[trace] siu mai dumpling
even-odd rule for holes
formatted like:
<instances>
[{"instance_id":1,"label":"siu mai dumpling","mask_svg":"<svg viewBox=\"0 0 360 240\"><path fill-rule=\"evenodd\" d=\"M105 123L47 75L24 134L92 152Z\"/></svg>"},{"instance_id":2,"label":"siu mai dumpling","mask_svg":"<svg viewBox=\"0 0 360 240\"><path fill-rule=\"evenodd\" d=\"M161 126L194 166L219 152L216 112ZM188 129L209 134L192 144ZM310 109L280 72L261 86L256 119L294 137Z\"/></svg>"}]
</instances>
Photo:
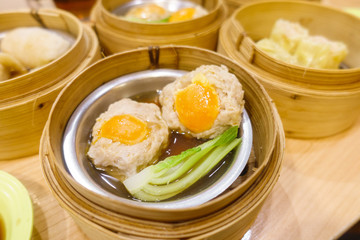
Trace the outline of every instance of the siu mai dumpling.
<instances>
[{"instance_id":1,"label":"siu mai dumpling","mask_svg":"<svg viewBox=\"0 0 360 240\"><path fill-rule=\"evenodd\" d=\"M6 80L17 76L22 74L27 73L27 69L16 59L12 56L8 54L4 53L0 53L0 81Z\"/></svg>"},{"instance_id":2,"label":"siu mai dumpling","mask_svg":"<svg viewBox=\"0 0 360 240\"><path fill-rule=\"evenodd\" d=\"M240 126L245 102L243 98L244 94L241 84L235 75L229 72L227 66L207 65L202 65L194 70L178 78L164 87L159 97L159 101L162 107L162 116L171 130L188 134L199 139L205 139L214 138L233 126Z\"/></svg>"},{"instance_id":3,"label":"siu mai dumpling","mask_svg":"<svg viewBox=\"0 0 360 240\"><path fill-rule=\"evenodd\" d=\"M13 56L17 59L26 67L30 69L40 67L56 59L66 52L70 48L71 44L70 42L57 33L49 30L38 27L26 27L22 28L17 28L13 30L6 33L1 43L1 51L9 54Z\"/></svg>"},{"instance_id":4,"label":"siu mai dumpling","mask_svg":"<svg viewBox=\"0 0 360 240\"><path fill-rule=\"evenodd\" d=\"M137 102L128 98L124 98L110 105L108 109L98 117L92 131L92 141L89 150L87 154L97 168L101 169L112 168L108 173L122 180L134 175L145 167L155 162L162 152L168 143L169 131L165 122L161 117L160 107L153 103L147 103Z\"/></svg>"}]
</instances>

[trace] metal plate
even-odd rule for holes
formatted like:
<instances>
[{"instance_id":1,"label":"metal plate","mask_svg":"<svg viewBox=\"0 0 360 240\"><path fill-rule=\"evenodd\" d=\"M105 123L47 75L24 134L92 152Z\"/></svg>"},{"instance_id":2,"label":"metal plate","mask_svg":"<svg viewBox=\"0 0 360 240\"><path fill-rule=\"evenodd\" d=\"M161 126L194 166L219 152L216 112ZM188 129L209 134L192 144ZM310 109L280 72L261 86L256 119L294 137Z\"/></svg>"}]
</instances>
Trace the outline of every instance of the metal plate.
<instances>
[{"instance_id":1,"label":"metal plate","mask_svg":"<svg viewBox=\"0 0 360 240\"><path fill-rule=\"evenodd\" d=\"M245 167L249 158L252 146L252 131L251 122L248 114L244 111L241 126L242 143L236 150L232 156L226 158L206 176L182 193L168 200L159 202L142 202L132 199L125 189L122 183L116 179L106 174L99 172L90 164L86 154L89 142L89 137L96 119L102 112L106 111L110 104L125 97L131 97L146 92L159 92L167 84L173 81L178 77L186 73L187 71L167 69L158 69L156 70L149 70L125 75L108 82L104 84L88 95L76 109L70 119L64 132L62 145L63 161L64 166L73 179L87 189L103 196L111 198L117 201L125 201L132 204L140 204L146 206L157 208L179 209L199 205L212 199L219 195L229 187L239 176Z\"/></svg>"}]
</instances>

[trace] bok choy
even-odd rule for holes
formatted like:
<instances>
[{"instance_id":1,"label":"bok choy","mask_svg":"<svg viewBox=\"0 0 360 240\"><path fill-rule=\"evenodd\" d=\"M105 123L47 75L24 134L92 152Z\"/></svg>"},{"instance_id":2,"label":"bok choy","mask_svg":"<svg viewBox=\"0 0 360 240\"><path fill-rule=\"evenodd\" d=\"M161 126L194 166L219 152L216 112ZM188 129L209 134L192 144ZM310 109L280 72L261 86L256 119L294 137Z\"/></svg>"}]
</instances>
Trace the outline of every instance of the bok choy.
<instances>
[{"instance_id":1,"label":"bok choy","mask_svg":"<svg viewBox=\"0 0 360 240\"><path fill-rule=\"evenodd\" d=\"M238 126L233 126L217 137L198 146L184 151L178 155L169 157L159 162L144 169L137 174L126 179L123 183L130 194L138 199L145 201L158 201L167 199L185 190L206 174L213 168L232 150L241 142L241 138L237 138Z\"/></svg>"}]
</instances>

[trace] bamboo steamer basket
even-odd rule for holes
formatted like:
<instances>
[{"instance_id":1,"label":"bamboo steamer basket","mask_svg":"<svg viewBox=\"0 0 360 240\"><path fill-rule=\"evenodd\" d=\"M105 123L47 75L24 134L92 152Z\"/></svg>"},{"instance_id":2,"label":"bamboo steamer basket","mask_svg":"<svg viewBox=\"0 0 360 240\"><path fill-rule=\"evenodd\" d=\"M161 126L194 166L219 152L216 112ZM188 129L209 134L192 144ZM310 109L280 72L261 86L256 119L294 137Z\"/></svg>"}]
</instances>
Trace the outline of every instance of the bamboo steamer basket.
<instances>
[{"instance_id":1,"label":"bamboo steamer basket","mask_svg":"<svg viewBox=\"0 0 360 240\"><path fill-rule=\"evenodd\" d=\"M90 206L86 207L86 203L82 201L81 196L73 194L66 186L56 170L51 167L46 155L42 155L42 165L45 178L50 186L54 195L62 207L67 210L86 235L91 239L197 239L239 239L248 231L262 207L263 203L271 191L279 176L283 151L284 136L280 134L276 140L276 145L272 156L267 166L264 171L250 189L237 199L220 210L204 217L183 221L171 223L155 221L145 221L140 219L128 218L125 221L119 218L113 220L118 226L103 226L105 219L96 223L96 220L100 215L109 216L101 211L93 213L94 209ZM47 144L43 144L42 154L46 153Z\"/></svg>"},{"instance_id":2,"label":"bamboo steamer basket","mask_svg":"<svg viewBox=\"0 0 360 240\"><path fill-rule=\"evenodd\" d=\"M226 16L226 9L223 4L222 0L214 0L206 1L190 0L193 2L201 5L209 11L208 15L191 20L172 23L160 23L156 24L132 22L114 14L113 9L131 1L127 0L100 0L94 7L91 14L91 20L95 25L100 41L106 53L111 54L140 47L174 44L179 45L187 45L200 47L212 50L216 50L218 34L219 29Z\"/></svg>"},{"instance_id":3,"label":"bamboo steamer basket","mask_svg":"<svg viewBox=\"0 0 360 240\"><path fill-rule=\"evenodd\" d=\"M75 62L80 62L86 53L86 46L84 34L84 29L81 23L76 17L69 13L64 11L53 9L41 9L35 12L32 10L27 10L12 12L2 12L0 15L0 32L8 31L20 27L31 27L36 26L41 27L45 27L52 30L60 30L69 34L75 38L71 48L57 59L26 74L0 82L0 102L8 101L21 98L27 95L35 93L52 85L61 80L74 70L76 66ZM54 68L58 69L62 71L54 71Z\"/></svg>"},{"instance_id":4,"label":"bamboo steamer basket","mask_svg":"<svg viewBox=\"0 0 360 240\"><path fill-rule=\"evenodd\" d=\"M228 56L244 66L247 71L262 83L275 103L283 122L285 132L287 137L309 138L326 137L348 129L358 118L360 107L360 58L357 53L360 49L360 31L356 27L360 22L358 18L339 10L319 4L301 1L297 2L289 1L266 1L250 4L237 9L234 13L222 26L219 36L218 52ZM348 47L349 53L344 62L350 68L346 69L331 70L306 68L285 63L269 56L255 46L255 42L262 38L269 36L273 24L279 17L295 22L299 22L305 27L309 29L311 35L322 35L330 39L344 42ZM258 24L260 18L263 24Z\"/></svg>"},{"instance_id":5,"label":"bamboo steamer basket","mask_svg":"<svg viewBox=\"0 0 360 240\"><path fill-rule=\"evenodd\" d=\"M157 48L143 48L114 55L96 63L79 75L64 89L51 110L49 121L42 146L49 140L46 155L53 167L58 169L63 177L75 191L89 201L94 203L91 209L99 208L109 216L115 213L135 217L140 216L146 219L168 221L177 221L206 215L223 207L238 197L250 187L264 169L273 153L276 139L282 132L282 128L277 117L277 112L262 86L245 72L242 68L232 61L212 51L193 47L177 46L168 46ZM160 209L136 205L126 202L120 202L110 198L105 198L87 189L75 181L73 177L66 171L62 157L62 152L61 148L63 132L68 121L77 105L89 94L101 85L119 76L148 69L161 68L186 70L190 71L203 64L225 64L240 80L246 93L245 95L246 107L253 125L253 146L256 158L256 165L254 169L250 169L252 175L234 190L230 191L215 199L198 207L191 207L186 209ZM104 207L98 205L105 202Z\"/></svg>"},{"instance_id":6,"label":"bamboo steamer basket","mask_svg":"<svg viewBox=\"0 0 360 240\"><path fill-rule=\"evenodd\" d=\"M31 11L9 12L0 13L0 21L8 24L1 24L2 31L18 27L31 26L39 26L43 25L50 29L56 29L68 32L76 38L73 45L65 54L58 59L42 67L24 75L4 81L0 82L0 116L0 160L17 158L37 153L38 151L41 133L49 114L52 104L60 91L74 76L91 63L100 58L100 51L98 41L95 33L90 27L82 25L74 16L62 10L50 9L42 9L35 13Z\"/></svg>"}]
</instances>

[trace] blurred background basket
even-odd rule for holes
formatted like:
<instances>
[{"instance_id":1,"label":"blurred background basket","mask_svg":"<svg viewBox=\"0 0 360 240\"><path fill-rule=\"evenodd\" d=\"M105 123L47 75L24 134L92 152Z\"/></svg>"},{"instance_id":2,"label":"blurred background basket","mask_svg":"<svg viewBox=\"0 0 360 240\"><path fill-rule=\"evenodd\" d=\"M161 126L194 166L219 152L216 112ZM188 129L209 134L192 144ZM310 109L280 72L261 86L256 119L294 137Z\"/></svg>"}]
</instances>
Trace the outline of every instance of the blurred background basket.
<instances>
[{"instance_id":1,"label":"blurred background basket","mask_svg":"<svg viewBox=\"0 0 360 240\"><path fill-rule=\"evenodd\" d=\"M360 29L356 27L360 24L360 20L354 16L339 10L319 4L302 1L265 1L252 4L248 4L236 10L231 17L222 26L219 38L218 52L225 54L241 64L248 72L262 83L274 101L282 119L286 135L290 137L312 138L329 136L345 130L353 124L359 116L360 108L360 57L357 53L360 49ZM277 60L262 51L255 45L256 41L269 36L272 26L279 17L294 22L298 22L308 29L311 35L321 35L330 39L345 42L350 52L343 62L349 68L332 70L300 67Z\"/></svg>"},{"instance_id":2,"label":"blurred background basket","mask_svg":"<svg viewBox=\"0 0 360 240\"><path fill-rule=\"evenodd\" d=\"M4 12L0 13L0 26L1 32L7 31L18 27L43 26L49 29L59 30L67 33L74 37L74 42L71 48L59 58L35 70L23 75L0 82L0 159L10 159L17 158L34 154L38 152L39 145L41 134L49 113L52 104L60 91L74 76L91 63L100 58L100 50L97 38L93 30L89 27L84 25L74 16L68 12L56 9L42 9L35 12L30 10L11 12Z\"/></svg>"},{"instance_id":3,"label":"blurred background basket","mask_svg":"<svg viewBox=\"0 0 360 240\"><path fill-rule=\"evenodd\" d=\"M144 23L128 21L121 16L115 15L114 10L131 1L127 0L99 0L92 10L91 16L91 20L95 25L100 41L105 50L106 54L111 54L140 47L172 44L196 46L212 50L216 50L219 29L226 16L226 8L221 0L211 0L207 1L189 0L189 1L202 6L208 11L207 15L190 20L180 22L168 23ZM144 3L152 1L143 0ZM179 1L173 0L174 3Z\"/></svg>"}]
</instances>

